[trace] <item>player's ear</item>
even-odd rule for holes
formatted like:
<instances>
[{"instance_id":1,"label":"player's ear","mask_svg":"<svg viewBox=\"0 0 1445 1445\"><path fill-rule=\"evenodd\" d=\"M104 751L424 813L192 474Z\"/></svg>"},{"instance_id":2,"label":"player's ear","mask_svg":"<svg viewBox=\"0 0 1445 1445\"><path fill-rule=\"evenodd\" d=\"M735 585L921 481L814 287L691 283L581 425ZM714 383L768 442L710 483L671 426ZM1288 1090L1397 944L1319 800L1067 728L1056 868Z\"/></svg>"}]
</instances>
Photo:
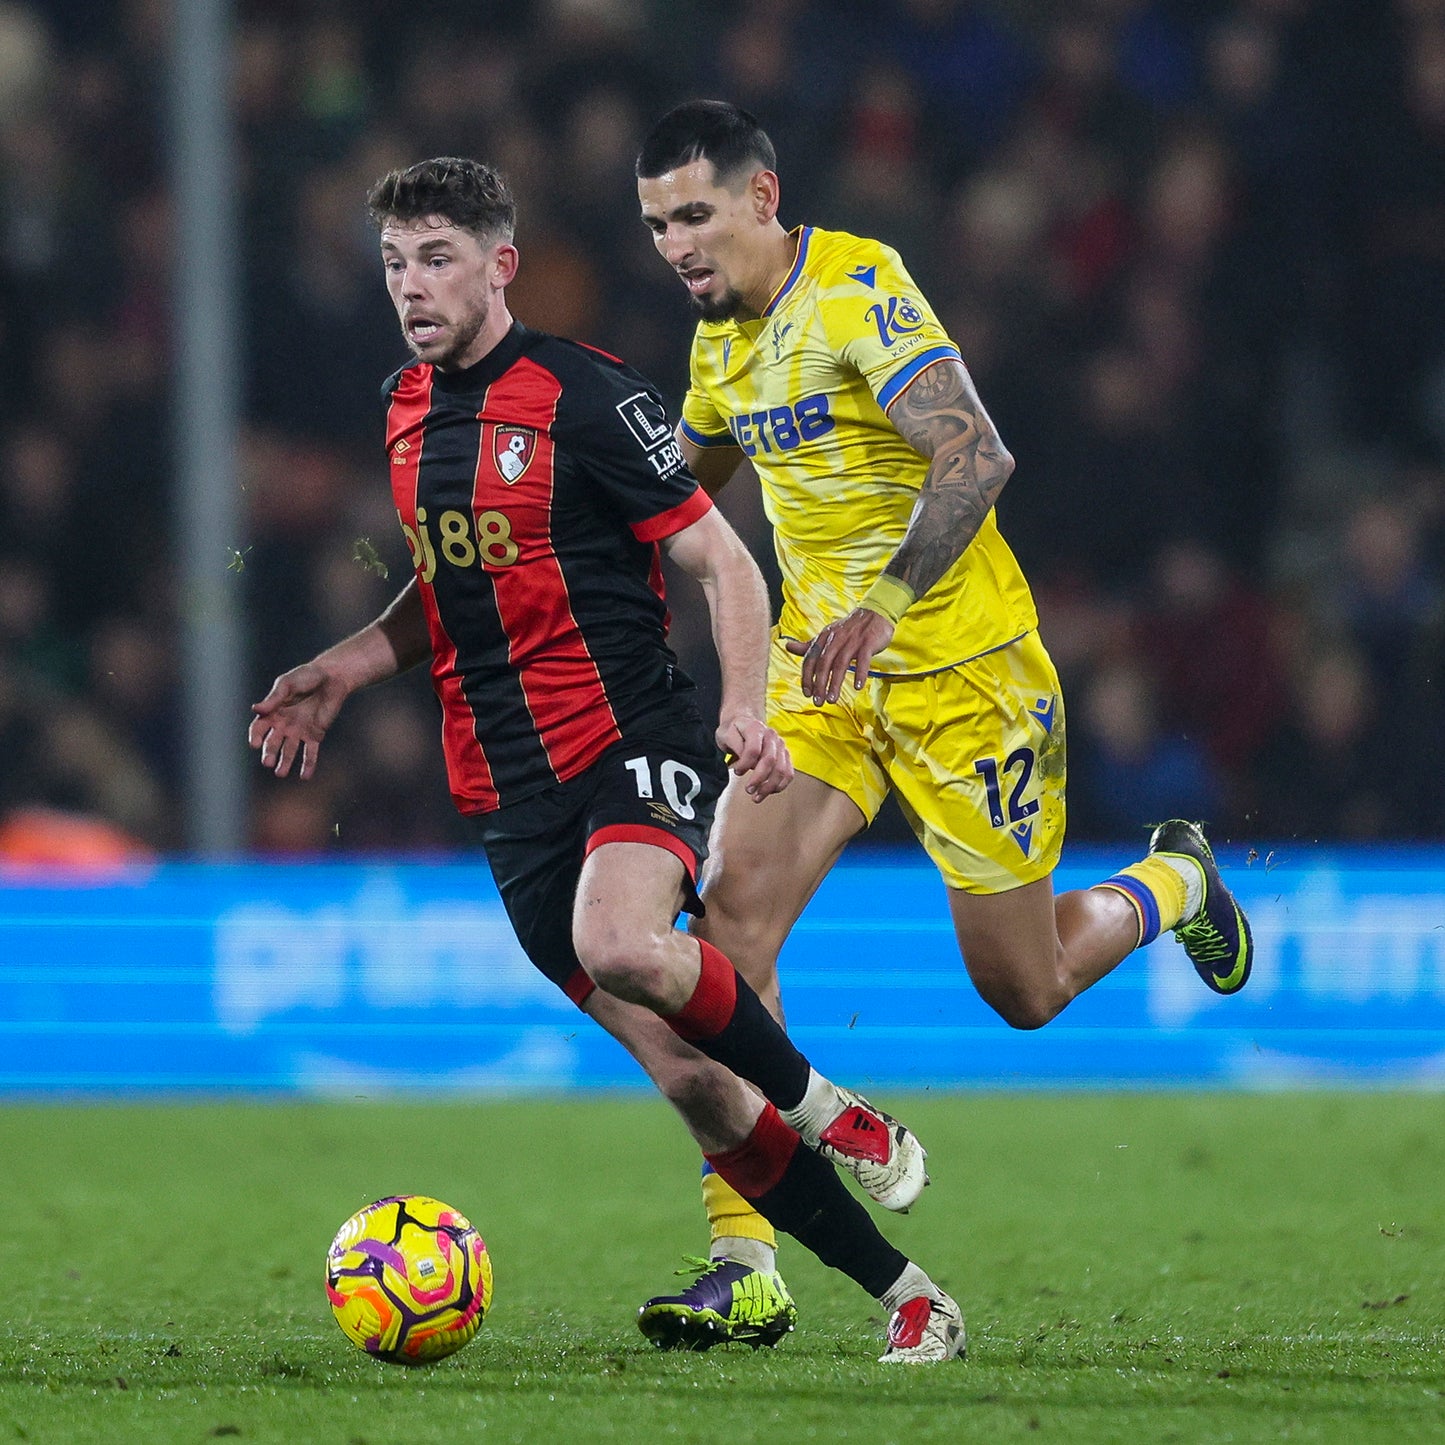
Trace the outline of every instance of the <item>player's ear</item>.
<instances>
[{"instance_id":1,"label":"player's ear","mask_svg":"<svg viewBox=\"0 0 1445 1445\"><path fill-rule=\"evenodd\" d=\"M494 281L499 288L509 286L515 277L519 264L519 252L513 243L498 243L494 250Z\"/></svg>"},{"instance_id":2,"label":"player's ear","mask_svg":"<svg viewBox=\"0 0 1445 1445\"><path fill-rule=\"evenodd\" d=\"M780 202L780 184L777 174L767 170L762 170L754 174L750 182L750 196L756 217L762 223L770 222L776 217Z\"/></svg>"}]
</instances>

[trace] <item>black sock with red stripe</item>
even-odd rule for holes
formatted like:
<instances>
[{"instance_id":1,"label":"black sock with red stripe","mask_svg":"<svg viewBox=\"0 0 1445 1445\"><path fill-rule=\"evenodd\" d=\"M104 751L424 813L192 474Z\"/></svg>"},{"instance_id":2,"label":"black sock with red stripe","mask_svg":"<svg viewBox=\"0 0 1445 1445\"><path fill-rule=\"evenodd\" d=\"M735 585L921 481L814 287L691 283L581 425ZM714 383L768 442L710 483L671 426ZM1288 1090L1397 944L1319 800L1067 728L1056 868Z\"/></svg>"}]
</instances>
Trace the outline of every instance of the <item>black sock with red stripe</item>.
<instances>
[{"instance_id":1,"label":"black sock with red stripe","mask_svg":"<svg viewBox=\"0 0 1445 1445\"><path fill-rule=\"evenodd\" d=\"M663 1018L677 1035L758 1088L769 1101L782 1109L794 1109L802 1101L810 1076L811 1067L767 1008L722 952L701 939L701 971L695 991L679 1013Z\"/></svg>"},{"instance_id":2,"label":"black sock with red stripe","mask_svg":"<svg viewBox=\"0 0 1445 1445\"><path fill-rule=\"evenodd\" d=\"M908 1259L882 1236L866 1208L847 1189L834 1167L802 1143L798 1135L781 1119L773 1105L765 1107L748 1139L735 1150L705 1156L713 1169L775 1227L789 1233L827 1265L849 1276L874 1298L881 1298L908 1266Z\"/></svg>"}]
</instances>

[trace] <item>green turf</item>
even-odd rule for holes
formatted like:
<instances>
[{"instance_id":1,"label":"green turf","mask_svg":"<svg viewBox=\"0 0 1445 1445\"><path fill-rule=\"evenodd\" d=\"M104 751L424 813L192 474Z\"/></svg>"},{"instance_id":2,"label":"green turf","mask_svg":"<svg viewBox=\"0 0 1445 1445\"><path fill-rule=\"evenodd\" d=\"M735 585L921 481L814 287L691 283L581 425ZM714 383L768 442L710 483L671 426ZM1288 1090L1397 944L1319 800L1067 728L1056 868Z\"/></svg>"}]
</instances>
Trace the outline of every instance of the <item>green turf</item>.
<instances>
[{"instance_id":1,"label":"green turf","mask_svg":"<svg viewBox=\"0 0 1445 1445\"><path fill-rule=\"evenodd\" d=\"M784 1267L802 1313L799 1331L773 1352L734 1347L695 1357L657 1354L631 1324L639 1301L664 1286L681 1253L701 1247L694 1154L662 1105L649 1099L472 1103L1 1107L0 1444L153 1445L221 1439L294 1445L428 1445L432 1442L868 1441L1337 1442L1445 1441L1445 1100L1433 1095L959 1095L886 1098L930 1144L935 1183L913 1214L883 1227L964 1303L971 1334L968 1363L907 1370L879 1368L880 1312L857 1288L789 1248ZM476 1341L452 1361L415 1372L376 1364L349 1345L331 1320L320 1281L326 1243L353 1208L387 1192L431 1192L470 1213L489 1243L498 1275L496 1304Z\"/></svg>"}]
</instances>

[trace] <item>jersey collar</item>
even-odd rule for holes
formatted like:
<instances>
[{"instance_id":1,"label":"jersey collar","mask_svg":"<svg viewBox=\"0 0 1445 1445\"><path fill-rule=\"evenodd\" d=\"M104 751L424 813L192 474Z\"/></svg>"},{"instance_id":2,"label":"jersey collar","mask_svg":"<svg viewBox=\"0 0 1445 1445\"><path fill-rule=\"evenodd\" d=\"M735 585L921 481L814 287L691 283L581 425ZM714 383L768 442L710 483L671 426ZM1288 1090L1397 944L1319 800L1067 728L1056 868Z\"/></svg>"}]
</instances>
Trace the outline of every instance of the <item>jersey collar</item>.
<instances>
[{"instance_id":1,"label":"jersey collar","mask_svg":"<svg viewBox=\"0 0 1445 1445\"><path fill-rule=\"evenodd\" d=\"M798 226L791 234L797 235L797 250L793 264L787 276L770 300L761 314L761 318L768 318L794 287L802 272L813 228L808 226Z\"/></svg>"},{"instance_id":2,"label":"jersey collar","mask_svg":"<svg viewBox=\"0 0 1445 1445\"><path fill-rule=\"evenodd\" d=\"M488 386L503 375L520 356L528 334L528 328L514 319L512 326L491 350L472 366L458 371L445 372L433 367L433 385L444 391L466 393Z\"/></svg>"}]
</instances>

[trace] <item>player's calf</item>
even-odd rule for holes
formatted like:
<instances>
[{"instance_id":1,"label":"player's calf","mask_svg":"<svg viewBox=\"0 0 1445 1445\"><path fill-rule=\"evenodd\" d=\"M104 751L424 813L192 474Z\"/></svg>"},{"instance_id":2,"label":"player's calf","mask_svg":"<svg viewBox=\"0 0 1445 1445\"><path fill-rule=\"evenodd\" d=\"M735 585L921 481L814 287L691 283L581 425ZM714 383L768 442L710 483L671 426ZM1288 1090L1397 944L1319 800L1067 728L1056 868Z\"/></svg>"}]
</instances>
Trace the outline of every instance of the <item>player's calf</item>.
<instances>
[{"instance_id":1,"label":"player's calf","mask_svg":"<svg viewBox=\"0 0 1445 1445\"><path fill-rule=\"evenodd\" d=\"M696 989L683 1008L666 1020L671 1028L695 1047L756 1086L807 1145L852 1174L876 1201L897 1212L909 1208L927 1182L924 1150L910 1131L854 1093L838 1088L815 1071L729 960L705 941L699 941L701 965Z\"/></svg>"}]
</instances>

